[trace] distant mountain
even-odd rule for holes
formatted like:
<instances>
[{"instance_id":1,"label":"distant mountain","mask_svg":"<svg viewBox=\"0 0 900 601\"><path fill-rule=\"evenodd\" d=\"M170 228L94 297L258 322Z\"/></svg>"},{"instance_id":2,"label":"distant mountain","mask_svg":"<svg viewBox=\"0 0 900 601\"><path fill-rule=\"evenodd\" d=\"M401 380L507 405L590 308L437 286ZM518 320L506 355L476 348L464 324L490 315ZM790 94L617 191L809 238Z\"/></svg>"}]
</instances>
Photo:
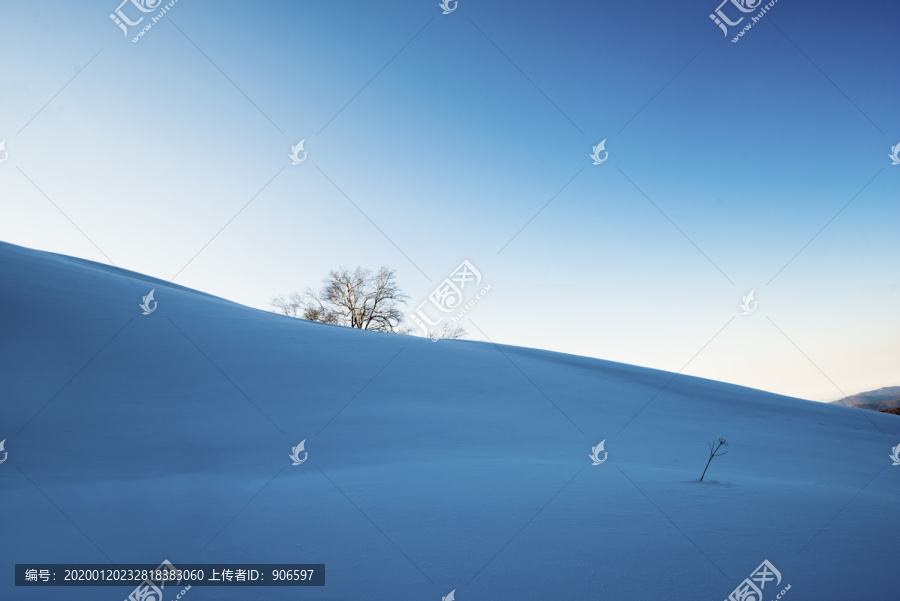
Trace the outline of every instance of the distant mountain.
<instances>
[{"instance_id":1,"label":"distant mountain","mask_svg":"<svg viewBox=\"0 0 900 601\"><path fill-rule=\"evenodd\" d=\"M896 407L891 409L886 409L880 410L881 412L893 414L898 415L900 415L900 407Z\"/></svg>"},{"instance_id":2,"label":"distant mountain","mask_svg":"<svg viewBox=\"0 0 900 601\"><path fill-rule=\"evenodd\" d=\"M882 401L878 401L857 405L858 408L877 411L889 411L900 408L900 398L891 399Z\"/></svg>"},{"instance_id":3,"label":"distant mountain","mask_svg":"<svg viewBox=\"0 0 900 601\"><path fill-rule=\"evenodd\" d=\"M888 409L900 406L900 386L891 386L852 395L831 403L842 406L859 407L866 404L871 405L877 403L887 403L883 406L876 407L874 406L864 408L876 410Z\"/></svg>"}]
</instances>

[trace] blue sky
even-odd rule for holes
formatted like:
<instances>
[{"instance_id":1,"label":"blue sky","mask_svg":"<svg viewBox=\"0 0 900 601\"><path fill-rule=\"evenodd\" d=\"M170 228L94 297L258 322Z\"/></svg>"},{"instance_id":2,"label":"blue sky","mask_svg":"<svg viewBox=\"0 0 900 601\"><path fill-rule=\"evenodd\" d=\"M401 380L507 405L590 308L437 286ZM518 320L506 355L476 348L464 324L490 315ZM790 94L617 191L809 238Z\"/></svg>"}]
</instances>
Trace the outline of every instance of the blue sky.
<instances>
[{"instance_id":1,"label":"blue sky","mask_svg":"<svg viewBox=\"0 0 900 601\"><path fill-rule=\"evenodd\" d=\"M265 310L273 295L316 285L328 270L340 265L397 268L399 281L417 304L465 258L477 266L492 289L469 314L469 337L598 357L707 377L820 401L899 382L897 194L900 171L887 156L900 139L896 103L900 89L892 59L900 7L890 2L849 3L780 1L735 44L708 19L718 2L459 3L453 13L443 16L437 2L179 2L135 44L108 19L118 2L3 4L0 33L6 55L0 82L0 133L10 155L0 166L0 240L116 264ZM610 159L594 166L587 154L604 138ZM303 138L309 159L291 166L288 153ZM755 288L758 310L742 316L740 299Z\"/></svg>"}]
</instances>

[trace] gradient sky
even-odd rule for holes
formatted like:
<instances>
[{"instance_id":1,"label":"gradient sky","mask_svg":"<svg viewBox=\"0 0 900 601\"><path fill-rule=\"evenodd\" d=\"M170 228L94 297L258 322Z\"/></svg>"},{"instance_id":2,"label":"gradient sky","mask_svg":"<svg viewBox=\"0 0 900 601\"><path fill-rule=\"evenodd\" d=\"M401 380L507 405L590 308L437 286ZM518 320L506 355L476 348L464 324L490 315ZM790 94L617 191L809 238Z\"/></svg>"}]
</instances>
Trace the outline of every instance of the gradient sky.
<instances>
[{"instance_id":1,"label":"gradient sky","mask_svg":"<svg viewBox=\"0 0 900 601\"><path fill-rule=\"evenodd\" d=\"M453 13L443 16L437 2L179 2L136 44L108 19L118 1L0 3L0 38L5 56L0 74L0 136L10 155L0 166L0 240L118 265L266 310L271 296L317 285L328 270L341 265L396 268L400 284L417 304L465 258L476 266L492 289L469 314L469 338L574 353L701 376L820 401L900 382L900 337L897 233L900 171L887 156L900 139L896 42L900 5L885 0L862 3L780 1L736 44L708 19L719 2L460 2ZM301 138L309 155L304 164L292 166L287 154ZM595 167L587 154L604 138L610 159ZM738 303L754 288L759 309L743 316Z\"/></svg>"}]
</instances>

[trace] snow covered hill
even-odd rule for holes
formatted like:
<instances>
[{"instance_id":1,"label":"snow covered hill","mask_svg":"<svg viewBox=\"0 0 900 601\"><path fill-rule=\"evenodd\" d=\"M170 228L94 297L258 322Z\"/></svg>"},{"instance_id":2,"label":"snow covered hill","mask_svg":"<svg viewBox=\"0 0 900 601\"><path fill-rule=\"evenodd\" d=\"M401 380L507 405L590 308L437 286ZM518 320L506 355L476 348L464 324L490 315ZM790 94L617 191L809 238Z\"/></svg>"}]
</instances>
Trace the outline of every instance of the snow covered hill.
<instances>
[{"instance_id":1,"label":"snow covered hill","mask_svg":"<svg viewBox=\"0 0 900 601\"><path fill-rule=\"evenodd\" d=\"M313 323L259 311L132 272L0 243L0 435L9 458L0 465L0 600L123 600L133 588L15 588L12 577L15 563L325 563L325 588L192 588L182 598L191 601L265 599L439 601L453 591L457 601L726 599L766 559L780 572L780 580L765 582L763 599L802 600L900 600L896 550L900 528L900 470L888 456L900 440L900 420L896 416L795 399L717 382L611 362L510 346L373 333ZM729 454L714 459L700 484L710 441L720 435L730 440ZM302 440L309 458L296 466L288 455ZM606 461L593 466L589 454L603 440ZM148 315L138 306L155 289Z\"/></svg>"}]
</instances>

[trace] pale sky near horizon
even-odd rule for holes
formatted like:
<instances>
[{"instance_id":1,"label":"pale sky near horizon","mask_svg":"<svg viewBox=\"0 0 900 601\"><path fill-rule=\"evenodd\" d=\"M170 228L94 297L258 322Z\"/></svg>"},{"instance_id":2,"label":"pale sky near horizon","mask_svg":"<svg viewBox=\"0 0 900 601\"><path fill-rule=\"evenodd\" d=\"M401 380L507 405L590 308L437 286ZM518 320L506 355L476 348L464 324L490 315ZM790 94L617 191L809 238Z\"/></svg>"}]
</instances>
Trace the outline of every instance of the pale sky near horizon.
<instances>
[{"instance_id":1,"label":"pale sky near horizon","mask_svg":"<svg viewBox=\"0 0 900 601\"><path fill-rule=\"evenodd\" d=\"M492 287L467 314L469 338L578 354L690 374L818 401L900 383L898 231L900 170L888 156L900 140L897 69L890 67L900 14L897 3L778 2L735 44L708 18L720 2L572 2L557 6L530 0L485 4L460 0L454 12L443 16L437 0L384 2L177 3L135 44L109 19L119 1L0 5L0 35L6 51L0 82L0 137L10 155L0 165L0 240L117 265L265 310L272 296L316 285L332 267L393 267L415 306L466 259ZM609 159L596 166L588 154L603 139ZM301 139L308 159L296 166L287 155ZM745 316L739 304L753 289L757 308ZM130 2L121 8L132 20L144 15Z\"/></svg>"}]
</instances>

